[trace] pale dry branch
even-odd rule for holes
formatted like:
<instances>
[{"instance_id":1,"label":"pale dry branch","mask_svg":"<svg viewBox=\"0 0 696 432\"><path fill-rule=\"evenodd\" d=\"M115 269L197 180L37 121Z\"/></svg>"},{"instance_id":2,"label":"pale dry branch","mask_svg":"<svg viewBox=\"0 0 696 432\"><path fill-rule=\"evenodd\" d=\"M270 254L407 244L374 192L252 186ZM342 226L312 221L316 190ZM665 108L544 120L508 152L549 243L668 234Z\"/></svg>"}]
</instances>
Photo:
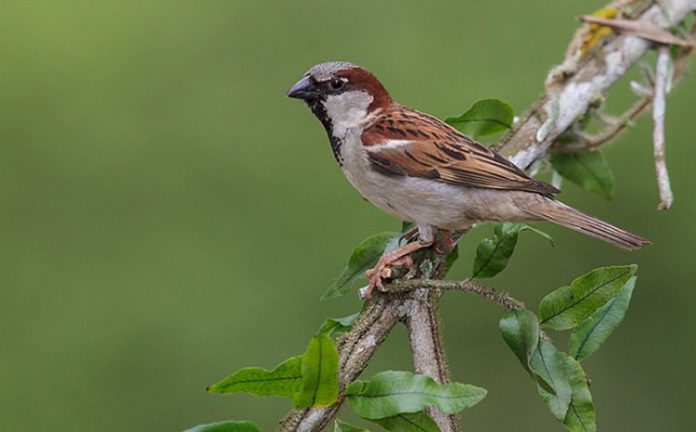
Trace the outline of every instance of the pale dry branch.
<instances>
[{"instance_id":1,"label":"pale dry branch","mask_svg":"<svg viewBox=\"0 0 696 432\"><path fill-rule=\"evenodd\" d=\"M692 46L691 42L676 36L666 30L655 25L651 22L619 19L608 19L591 16L581 16L580 21L587 23L593 23L608 27L655 42L666 44L670 44L682 46Z\"/></svg>"},{"instance_id":2,"label":"pale dry branch","mask_svg":"<svg viewBox=\"0 0 696 432\"><path fill-rule=\"evenodd\" d=\"M658 188L659 191L660 201L657 208L660 210L666 210L670 208L673 202L673 195L666 163L665 154L665 135L664 128L666 105L666 96L668 89L670 78L670 68L669 66L671 61L669 47L664 46L659 49L657 61L652 115L653 119L653 133L654 155Z\"/></svg>"},{"instance_id":3,"label":"pale dry branch","mask_svg":"<svg viewBox=\"0 0 696 432\"><path fill-rule=\"evenodd\" d=\"M632 121L638 118L652 102L652 95L641 98L637 101L627 110L617 118L607 119L605 118L603 122L606 126L604 130L598 134L594 135L587 134L580 130L572 132L579 140L560 144L557 143L554 147L554 152L569 153L580 151L595 149L613 140L630 125Z\"/></svg>"},{"instance_id":4,"label":"pale dry branch","mask_svg":"<svg viewBox=\"0 0 696 432\"><path fill-rule=\"evenodd\" d=\"M525 169L546 154L555 140L575 122L584 115L596 100L602 97L617 80L626 74L629 69L650 50L652 43L642 38L630 35L620 34L611 38L605 43L584 56L579 61L570 51L561 68L554 68L547 79L547 93L531 106L509 133L503 139L499 147L500 152L519 166ZM650 22L664 29L669 28L685 19L696 7L696 0L663 0L659 6L650 2L641 2L649 5L636 16L627 16L631 19Z\"/></svg>"}]
</instances>

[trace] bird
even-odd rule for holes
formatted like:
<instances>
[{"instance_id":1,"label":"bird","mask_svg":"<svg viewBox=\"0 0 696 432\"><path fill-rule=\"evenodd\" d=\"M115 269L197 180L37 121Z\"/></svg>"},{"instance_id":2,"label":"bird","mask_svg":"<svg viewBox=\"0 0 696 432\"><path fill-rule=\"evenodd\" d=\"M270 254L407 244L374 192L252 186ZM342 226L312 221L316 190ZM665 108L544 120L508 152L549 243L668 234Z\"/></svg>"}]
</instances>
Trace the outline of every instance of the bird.
<instances>
[{"instance_id":1,"label":"bird","mask_svg":"<svg viewBox=\"0 0 696 432\"><path fill-rule=\"evenodd\" d=\"M478 142L437 118L395 102L377 77L363 67L347 62L333 61L314 65L287 91L287 96L304 101L326 130L335 159L350 183L370 202L386 213L416 225L417 239L381 256L375 267L367 272L369 284L362 296L369 299L374 289L385 290L384 280L393 266L411 264L410 253L433 245L437 238L450 239L450 233L488 222L506 222L549 221L602 240L625 250L636 250L650 241L566 205L554 198L560 189L529 176L523 170L494 150Z\"/></svg>"}]
</instances>

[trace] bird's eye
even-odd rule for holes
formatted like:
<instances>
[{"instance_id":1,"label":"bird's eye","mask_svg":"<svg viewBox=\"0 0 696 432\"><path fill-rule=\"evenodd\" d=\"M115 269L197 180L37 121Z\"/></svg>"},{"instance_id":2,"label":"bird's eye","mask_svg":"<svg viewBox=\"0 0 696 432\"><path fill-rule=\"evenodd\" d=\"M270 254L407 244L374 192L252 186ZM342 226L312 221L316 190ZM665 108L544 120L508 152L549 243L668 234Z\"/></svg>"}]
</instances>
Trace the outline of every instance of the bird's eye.
<instances>
[{"instance_id":1,"label":"bird's eye","mask_svg":"<svg viewBox=\"0 0 696 432\"><path fill-rule=\"evenodd\" d=\"M338 90L342 89L345 85L346 84L346 80L338 78L335 78L330 81L330 85L333 90Z\"/></svg>"}]
</instances>

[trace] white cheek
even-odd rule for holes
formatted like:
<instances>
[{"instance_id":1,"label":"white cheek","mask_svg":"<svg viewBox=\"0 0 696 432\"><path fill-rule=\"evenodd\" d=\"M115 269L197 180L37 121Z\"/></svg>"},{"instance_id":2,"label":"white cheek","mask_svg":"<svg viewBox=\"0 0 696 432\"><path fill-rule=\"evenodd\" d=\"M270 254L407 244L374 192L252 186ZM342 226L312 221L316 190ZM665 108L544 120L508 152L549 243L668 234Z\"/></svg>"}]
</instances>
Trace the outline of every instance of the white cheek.
<instances>
[{"instance_id":1,"label":"white cheek","mask_svg":"<svg viewBox=\"0 0 696 432\"><path fill-rule=\"evenodd\" d=\"M327 115L332 120L333 131L333 135L337 137L345 137L347 131L352 128L358 127L368 117L368 106L373 102L373 97L367 93L362 91L349 91L336 95L329 95L324 102Z\"/></svg>"}]
</instances>

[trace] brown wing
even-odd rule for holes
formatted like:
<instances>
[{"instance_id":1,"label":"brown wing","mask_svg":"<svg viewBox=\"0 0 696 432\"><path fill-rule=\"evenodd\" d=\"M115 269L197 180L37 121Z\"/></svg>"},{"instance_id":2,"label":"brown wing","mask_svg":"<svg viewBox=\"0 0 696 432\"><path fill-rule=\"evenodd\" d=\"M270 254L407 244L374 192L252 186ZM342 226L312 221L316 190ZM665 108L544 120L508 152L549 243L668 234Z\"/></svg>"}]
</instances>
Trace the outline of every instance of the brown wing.
<instances>
[{"instance_id":1,"label":"brown wing","mask_svg":"<svg viewBox=\"0 0 696 432\"><path fill-rule=\"evenodd\" d=\"M560 192L557 188L532 178L498 153L469 138L440 120L405 107L397 106L384 114L363 132L362 139L368 150L368 155L373 166L386 174L427 178L461 186L511 190L523 190L547 195Z\"/></svg>"}]
</instances>

